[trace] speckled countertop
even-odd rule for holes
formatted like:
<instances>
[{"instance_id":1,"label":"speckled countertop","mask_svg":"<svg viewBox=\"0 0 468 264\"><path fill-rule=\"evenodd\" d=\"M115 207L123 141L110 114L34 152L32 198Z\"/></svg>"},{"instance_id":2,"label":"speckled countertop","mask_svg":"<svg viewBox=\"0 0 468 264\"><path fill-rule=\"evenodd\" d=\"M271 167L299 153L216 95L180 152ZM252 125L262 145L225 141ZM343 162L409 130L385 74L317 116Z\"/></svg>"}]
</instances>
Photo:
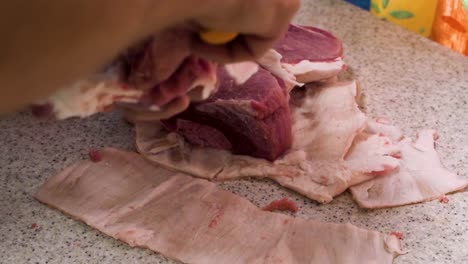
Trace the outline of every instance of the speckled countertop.
<instances>
[{"instance_id":1,"label":"speckled countertop","mask_svg":"<svg viewBox=\"0 0 468 264\"><path fill-rule=\"evenodd\" d=\"M86 120L70 120L58 123L35 120L25 112L0 119L0 204L0 263L174 263L148 250L133 249L61 214L35 201L31 196L40 184L48 177L78 159L84 158L90 147L112 146L127 149L133 149L133 132L131 127L121 119L118 113L102 114ZM314 25L331 31L344 42L346 59L349 66L348 74L359 80L367 97L369 114L389 117L408 134L413 135L418 130L424 128L437 128L441 136L438 147L446 166L457 174L468 177L468 78L468 59L449 50L389 23L378 21L369 14L341 1L317 0L304 2L297 21L306 24ZM405 233L404 247L412 251L408 254L397 258L396 263L468 263L468 193L461 193L450 196L448 205L437 201L398 208L368 211L359 209L347 193L336 198L330 205L319 205L267 181L244 180L220 184L224 188L249 199L258 205L265 205L268 201L287 195L296 200L301 209L297 216L331 222L350 222L358 226L385 232L396 230Z\"/></svg>"}]
</instances>

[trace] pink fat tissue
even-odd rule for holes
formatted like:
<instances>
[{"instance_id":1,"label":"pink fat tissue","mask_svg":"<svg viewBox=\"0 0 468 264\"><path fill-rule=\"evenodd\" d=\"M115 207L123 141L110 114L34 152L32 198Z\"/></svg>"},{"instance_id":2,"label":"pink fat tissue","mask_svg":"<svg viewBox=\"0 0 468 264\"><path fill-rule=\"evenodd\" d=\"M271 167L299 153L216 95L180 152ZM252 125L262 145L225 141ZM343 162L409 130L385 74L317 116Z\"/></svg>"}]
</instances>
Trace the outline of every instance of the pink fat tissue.
<instances>
[{"instance_id":1,"label":"pink fat tissue","mask_svg":"<svg viewBox=\"0 0 468 264\"><path fill-rule=\"evenodd\" d=\"M262 208L263 210L268 211L289 211L294 213L298 211L299 210L296 204L292 201L285 197L285 198L273 201L268 205Z\"/></svg>"}]
</instances>

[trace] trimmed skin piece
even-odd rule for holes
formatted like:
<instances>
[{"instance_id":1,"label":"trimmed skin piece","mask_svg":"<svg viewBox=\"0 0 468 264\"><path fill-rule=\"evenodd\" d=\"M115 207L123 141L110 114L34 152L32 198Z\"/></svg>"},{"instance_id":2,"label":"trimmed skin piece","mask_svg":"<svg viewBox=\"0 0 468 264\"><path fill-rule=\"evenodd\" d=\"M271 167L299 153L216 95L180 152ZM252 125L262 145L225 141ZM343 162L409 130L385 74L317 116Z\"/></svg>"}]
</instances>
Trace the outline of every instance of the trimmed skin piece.
<instances>
[{"instance_id":1,"label":"trimmed skin piece","mask_svg":"<svg viewBox=\"0 0 468 264\"><path fill-rule=\"evenodd\" d=\"M398 206L422 202L437 199L445 194L462 190L468 186L468 182L461 177L448 171L443 165L435 149L435 141L438 137L435 130L424 130L419 133L417 140L414 142L409 138L402 139L398 144L401 151L401 158L399 161L399 169L356 186L351 187L351 192L354 198L361 207L368 208L381 208Z\"/></svg>"},{"instance_id":2,"label":"trimmed skin piece","mask_svg":"<svg viewBox=\"0 0 468 264\"><path fill-rule=\"evenodd\" d=\"M358 228L350 224L328 224L264 211L258 208L245 199L225 191L217 189L215 184L156 166L135 153L126 152L113 149L104 149L102 162L81 161L50 178L38 191L36 198L42 202L78 219L112 237L123 241L133 247L148 248L170 258L187 263L202 264L219 263L234 264L253 263L339 263L360 264L364 260L370 263L392 263L394 258L401 253L399 239L394 236Z\"/></svg>"}]
</instances>

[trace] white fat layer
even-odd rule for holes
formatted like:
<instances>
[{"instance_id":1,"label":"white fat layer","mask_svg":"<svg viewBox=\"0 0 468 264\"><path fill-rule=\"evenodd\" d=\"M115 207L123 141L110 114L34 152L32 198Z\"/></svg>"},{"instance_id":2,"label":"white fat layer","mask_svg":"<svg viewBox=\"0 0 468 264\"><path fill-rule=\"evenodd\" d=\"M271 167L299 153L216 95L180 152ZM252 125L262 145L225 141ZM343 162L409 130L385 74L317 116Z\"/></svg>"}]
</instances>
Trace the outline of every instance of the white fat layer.
<instances>
[{"instance_id":1,"label":"white fat layer","mask_svg":"<svg viewBox=\"0 0 468 264\"><path fill-rule=\"evenodd\" d=\"M335 76L342 70L345 65L341 57L332 61L318 62L303 60L296 64L282 63L282 66L289 72L290 72L296 76L297 81L306 83L311 82L325 80L331 78Z\"/></svg>"},{"instance_id":2,"label":"white fat layer","mask_svg":"<svg viewBox=\"0 0 468 264\"><path fill-rule=\"evenodd\" d=\"M304 84L297 81L295 76L293 73L283 66L282 62L281 64L282 55L276 51L271 48L266 54L256 61L263 67L279 78L285 81L289 92L293 87L298 86L303 86Z\"/></svg>"},{"instance_id":3,"label":"white fat layer","mask_svg":"<svg viewBox=\"0 0 468 264\"><path fill-rule=\"evenodd\" d=\"M133 104L139 102L144 93L142 90L125 87L122 83L118 81L118 72L112 69L111 71L86 79L78 81L71 86L58 91L46 100L43 100L37 103L51 103L56 119L66 119L72 117L76 117L85 118L102 111L109 107L116 102ZM213 75L197 79L188 90L189 91L198 87L203 87L202 94L203 99L207 99L216 88L216 76ZM155 105L151 105L148 110L153 111L159 111L162 109Z\"/></svg>"},{"instance_id":4,"label":"white fat layer","mask_svg":"<svg viewBox=\"0 0 468 264\"><path fill-rule=\"evenodd\" d=\"M59 90L48 99L47 102L52 104L57 119L64 119L72 117L87 117L103 110L113 104L117 97L119 102L130 103L137 103L143 94L143 91L139 90L126 88L118 82L116 76L101 76L85 80L81 80L77 82L69 88Z\"/></svg>"},{"instance_id":5,"label":"white fat layer","mask_svg":"<svg viewBox=\"0 0 468 264\"><path fill-rule=\"evenodd\" d=\"M247 61L245 62L233 63L224 65L227 72L234 80L237 85L241 85L243 84L253 75L259 70L259 66L258 64L254 62Z\"/></svg>"}]
</instances>

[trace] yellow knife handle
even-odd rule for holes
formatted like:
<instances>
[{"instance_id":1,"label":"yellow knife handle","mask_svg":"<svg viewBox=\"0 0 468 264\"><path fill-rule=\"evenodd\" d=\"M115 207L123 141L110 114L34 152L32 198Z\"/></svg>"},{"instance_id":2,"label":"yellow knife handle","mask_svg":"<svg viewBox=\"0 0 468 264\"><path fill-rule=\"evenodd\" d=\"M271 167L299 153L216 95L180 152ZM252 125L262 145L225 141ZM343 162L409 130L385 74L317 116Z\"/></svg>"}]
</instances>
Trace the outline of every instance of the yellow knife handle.
<instances>
[{"instance_id":1,"label":"yellow knife handle","mask_svg":"<svg viewBox=\"0 0 468 264\"><path fill-rule=\"evenodd\" d=\"M238 33L231 32L227 32L212 30L207 30L209 31L204 31L200 33L199 34L200 38L204 41L209 44L218 45L225 44L231 41L237 37Z\"/></svg>"}]
</instances>

